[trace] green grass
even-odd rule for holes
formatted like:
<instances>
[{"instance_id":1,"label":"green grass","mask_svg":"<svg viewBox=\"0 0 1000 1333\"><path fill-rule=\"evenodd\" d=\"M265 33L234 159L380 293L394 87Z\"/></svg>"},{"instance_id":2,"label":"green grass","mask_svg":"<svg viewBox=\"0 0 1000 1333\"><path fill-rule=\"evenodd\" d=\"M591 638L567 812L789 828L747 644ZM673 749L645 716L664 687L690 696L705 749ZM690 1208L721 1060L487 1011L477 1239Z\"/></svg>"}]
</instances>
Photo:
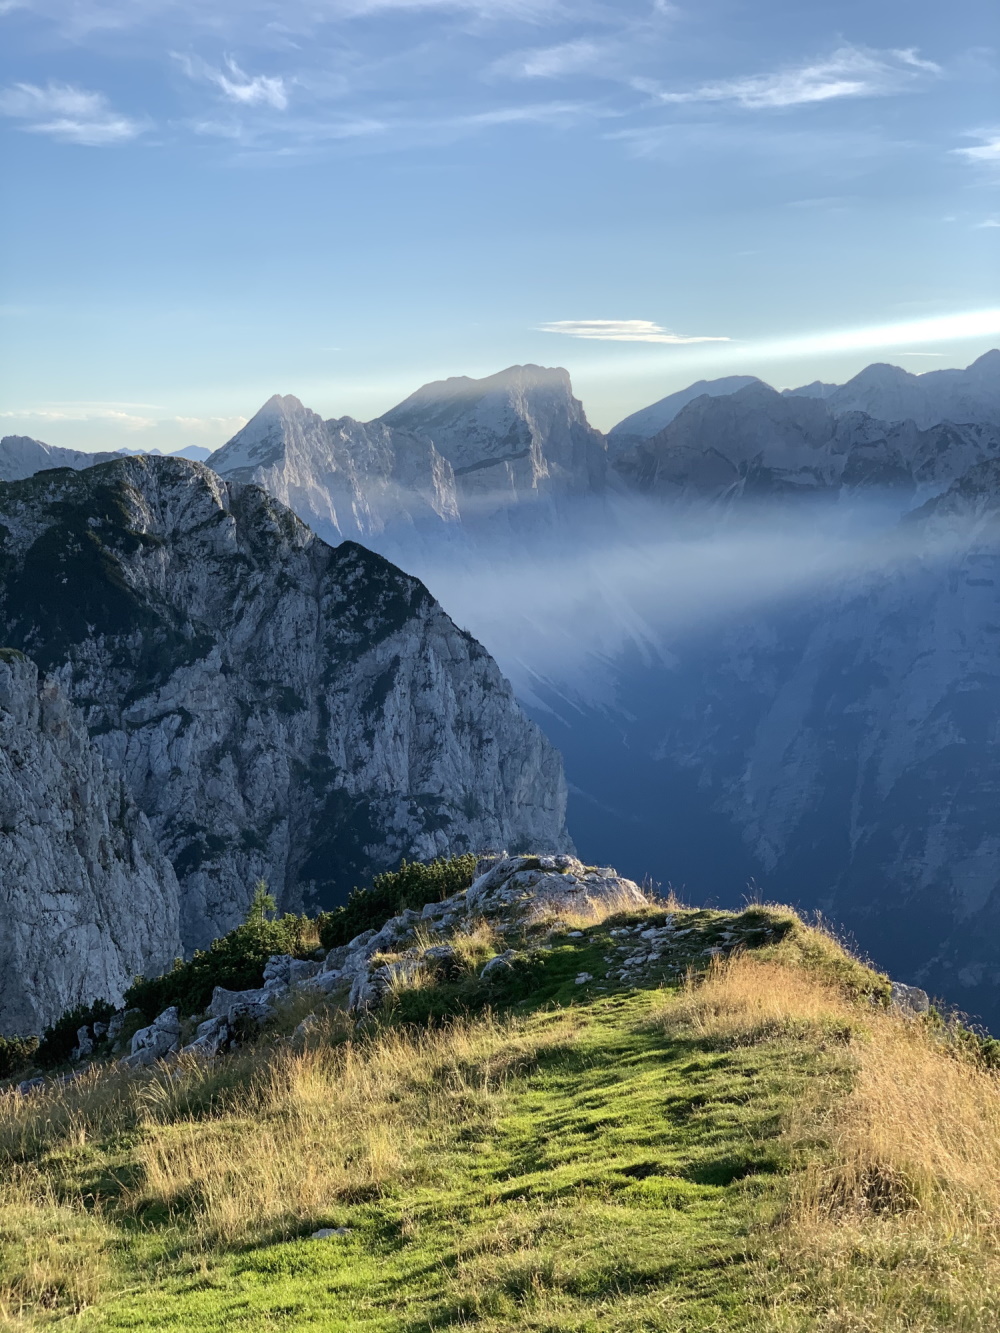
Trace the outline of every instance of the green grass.
<instances>
[{"instance_id":1,"label":"green grass","mask_svg":"<svg viewBox=\"0 0 1000 1333\"><path fill-rule=\"evenodd\" d=\"M0 1156L33 1176L31 1208L0 1207L0 1289L34 1293L0 1328L91 1330L322 1330L327 1333L431 1333L432 1329L558 1333L991 1333L998 1280L993 1233L958 1232L955 1222L881 1215L812 1215L800 1206L813 1168L831 1155L815 1109L840 1105L852 1086L866 1025L902 1023L880 1008L883 980L787 914L754 910L739 918L716 912L684 913L694 931L629 987L614 983L617 922L549 935L502 992L478 991L471 976L398 995L394 1011L347 1046L293 1058L278 1047L230 1056L205 1073L100 1084L37 1116L20 1139L0 1127ZM683 977L722 932L735 927L751 940L755 958L813 978L832 1018L803 1008L791 1023L700 1005ZM213 1160L234 1176L263 1172L259 1210L252 1189L233 1226L213 1215L204 1163ZM264 1179L275 1142L293 1144L287 1203ZM45 1231L63 1250L49 1265L64 1285L28 1273ZM285 1100L268 1090L266 1070L294 1067L307 1076ZM189 1147L223 1145L187 1176L175 1167ZM953 1061L931 1040L927 1078ZM468 1013L492 994L507 1016ZM152 1144L165 1156L172 1185L156 1175ZM346 1235L312 1240L320 1227L348 1228ZM322 1190L308 1189L309 1165L315 1163Z\"/></svg>"},{"instance_id":2,"label":"green grass","mask_svg":"<svg viewBox=\"0 0 1000 1333\"><path fill-rule=\"evenodd\" d=\"M88 1199L100 1221L84 1236L104 1270L99 1292L82 1312L37 1314L33 1325L114 1330L390 1330L407 1333L440 1328L660 1331L761 1328L760 1286L753 1260L754 1245L780 1207L787 1162L780 1138L782 1119L811 1077L830 1076L835 1062L802 1042L772 1042L740 1049L716 1050L690 1037L669 1037L650 1011L681 983L651 975L644 990L617 990L605 980L611 941L606 924L574 938L556 936L532 964L530 999L507 998L519 1032L538 1050L431 1133L417 1167L361 1197L338 1197L258 1244L203 1247L192 1240L183 1199L168 1206L151 1197L138 1207L129 1192L142 1184L142 1123L106 1117L107 1130L53 1135L34 1147L59 1200ZM176 1121L195 1125L209 1115L226 1126L224 1074L219 1095L192 1102ZM698 948L732 917L695 915ZM346 1237L312 1241L307 1233L324 1226L349 1226ZM466 995L460 984L436 992L445 1012ZM580 971L593 972L593 983L576 986ZM400 997L425 1002L434 989ZM233 1133L246 1132L240 1116L232 1116ZM465 1070L473 1086L479 1071Z\"/></svg>"},{"instance_id":3,"label":"green grass","mask_svg":"<svg viewBox=\"0 0 1000 1333\"><path fill-rule=\"evenodd\" d=\"M476 1115L440 1148L433 1179L371 1201L336 1205L314 1218L315 1226L350 1226L348 1238L285 1241L230 1254L175 1260L145 1237L118 1241L160 1271L150 1284L139 1267L131 1275L144 1289L89 1311L80 1327L108 1329L223 1329L424 1330L462 1327L593 1330L755 1328L756 1282L746 1263L747 1240L777 1206L783 1161L777 1145L782 1113L817 1065L814 1053L772 1045L735 1052L706 1052L690 1041L668 1040L648 1018L650 996L642 993L594 1000L580 1007L572 1038L502 1090L499 1118L479 1123ZM563 1014L538 1013L528 1025L564 1024Z\"/></svg>"}]
</instances>

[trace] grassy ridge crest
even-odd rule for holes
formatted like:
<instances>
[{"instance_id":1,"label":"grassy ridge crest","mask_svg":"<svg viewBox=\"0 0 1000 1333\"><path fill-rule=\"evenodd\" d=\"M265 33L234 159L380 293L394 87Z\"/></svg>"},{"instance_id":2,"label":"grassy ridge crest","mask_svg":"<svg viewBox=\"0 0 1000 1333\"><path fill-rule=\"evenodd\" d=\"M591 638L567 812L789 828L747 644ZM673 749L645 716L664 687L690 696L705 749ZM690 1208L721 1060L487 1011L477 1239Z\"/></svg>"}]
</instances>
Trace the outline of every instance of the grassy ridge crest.
<instances>
[{"instance_id":1,"label":"grassy ridge crest","mask_svg":"<svg viewBox=\"0 0 1000 1333\"><path fill-rule=\"evenodd\" d=\"M541 1333L694 1333L723 1330L841 1333L993 1333L1000 1298L1000 1081L980 1051L935 1019L908 1018L889 1004L889 982L787 908L754 907L736 915L653 900L640 912L533 921L514 942L487 923L467 923L453 938L461 973L403 983L378 1016L358 1022L331 1003L303 1038L290 1038L299 1013L279 1014L259 1043L207 1064L188 1059L141 1074L96 1066L80 1080L26 1097L0 1096L0 1328L419 1331L528 1329ZM511 944L524 963L499 986L481 978L484 964ZM625 966L668 921L676 943Z\"/></svg>"}]
</instances>

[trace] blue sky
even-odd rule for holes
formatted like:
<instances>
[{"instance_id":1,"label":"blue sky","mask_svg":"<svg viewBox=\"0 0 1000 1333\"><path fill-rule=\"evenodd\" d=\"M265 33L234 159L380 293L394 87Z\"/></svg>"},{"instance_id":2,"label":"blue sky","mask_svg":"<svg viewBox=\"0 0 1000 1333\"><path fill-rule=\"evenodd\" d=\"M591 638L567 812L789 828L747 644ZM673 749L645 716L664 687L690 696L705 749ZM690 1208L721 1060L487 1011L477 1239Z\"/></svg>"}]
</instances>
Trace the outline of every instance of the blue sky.
<instances>
[{"instance_id":1,"label":"blue sky","mask_svg":"<svg viewBox=\"0 0 1000 1333\"><path fill-rule=\"evenodd\" d=\"M274 391L294 393L325 415L375 416L428 378L486 374L517 361L567 365L592 420L601 427L699 377L755 372L780 386L847 377L872 360L890 360L916 371L966 363L1000 340L1000 18L994 0L756 0L618 0L49 0L0 0L0 118L6 191L0 219L0 429L79 447L218 445Z\"/></svg>"}]
</instances>

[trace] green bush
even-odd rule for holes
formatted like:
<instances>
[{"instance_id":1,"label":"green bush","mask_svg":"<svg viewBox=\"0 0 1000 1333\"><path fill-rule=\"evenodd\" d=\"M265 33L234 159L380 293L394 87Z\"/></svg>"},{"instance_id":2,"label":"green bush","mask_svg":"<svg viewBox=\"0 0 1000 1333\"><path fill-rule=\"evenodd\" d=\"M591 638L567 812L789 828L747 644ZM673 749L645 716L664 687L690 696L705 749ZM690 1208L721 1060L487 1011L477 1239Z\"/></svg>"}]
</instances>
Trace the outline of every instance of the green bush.
<instances>
[{"instance_id":1,"label":"green bush","mask_svg":"<svg viewBox=\"0 0 1000 1333\"><path fill-rule=\"evenodd\" d=\"M34 1062L39 1043L37 1037L0 1037L0 1079L8 1079L19 1073Z\"/></svg>"},{"instance_id":2,"label":"green bush","mask_svg":"<svg viewBox=\"0 0 1000 1333\"><path fill-rule=\"evenodd\" d=\"M473 854L464 854L447 859L439 858L428 864L403 861L398 870L376 876L370 888L355 888L345 905L323 914L317 920L321 944L327 949L345 944L359 934L369 929L378 929L390 918L408 908L416 909L430 902L440 901L469 887L473 881L478 858Z\"/></svg>"},{"instance_id":3,"label":"green bush","mask_svg":"<svg viewBox=\"0 0 1000 1333\"><path fill-rule=\"evenodd\" d=\"M35 1055L36 1063L43 1068L53 1068L68 1061L77 1043L77 1030L83 1026L90 1026L96 1022L107 1023L114 1012L114 1006L106 1001L100 1000L90 1005L82 1004L62 1014L43 1034Z\"/></svg>"},{"instance_id":4,"label":"green bush","mask_svg":"<svg viewBox=\"0 0 1000 1333\"><path fill-rule=\"evenodd\" d=\"M305 955L316 947L316 925L309 917L290 914L275 918L276 905L262 880L257 887L245 921L225 936L212 942L207 950L196 951L190 961L176 960L172 971L155 978L137 978L125 995L125 1005L140 1009L149 1022L170 1006L177 1006L182 1016L195 1014L207 1008L216 985L237 991L263 985L263 970L271 954Z\"/></svg>"}]
</instances>

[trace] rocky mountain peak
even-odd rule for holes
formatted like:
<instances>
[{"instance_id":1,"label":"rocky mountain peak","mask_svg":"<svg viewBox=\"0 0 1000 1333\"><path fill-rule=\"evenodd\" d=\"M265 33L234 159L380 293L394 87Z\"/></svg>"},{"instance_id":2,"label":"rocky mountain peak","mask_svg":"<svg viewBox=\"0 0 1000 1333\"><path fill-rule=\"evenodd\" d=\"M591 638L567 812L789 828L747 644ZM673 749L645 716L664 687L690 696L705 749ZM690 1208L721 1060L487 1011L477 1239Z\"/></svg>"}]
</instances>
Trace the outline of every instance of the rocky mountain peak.
<instances>
[{"instance_id":1,"label":"rocky mountain peak","mask_svg":"<svg viewBox=\"0 0 1000 1333\"><path fill-rule=\"evenodd\" d=\"M480 497L487 495L513 501L545 495L592 492L603 486L607 451L602 436L588 424L582 405L574 396L567 370L527 365L510 367L484 379L461 377L426 384L380 418L383 423L432 441L436 449L453 467L460 493Z\"/></svg>"},{"instance_id":2,"label":"rocky mountain peak","mask_svg":"<svg viewBox=\"0 0 1000 1333\"><path fill-rule=\"evenodd\" d=\"M32 657L56 678L81 713L103 762L122 777L177 874L182 944L199 948L243 918L255 880L265 878L283 905L334 902L369 875L405 858L426 859L445 851L537 844L567 847L564 782L559 757L521 712L506 681L482 646L454 625L420 582L353 541L331 548L258 486L227 482L204 466L174 458L131 457L81 472L50 472L0 488L0 530L5 576L0 593L0 640Z\"/></svg>"}]
</instances>

